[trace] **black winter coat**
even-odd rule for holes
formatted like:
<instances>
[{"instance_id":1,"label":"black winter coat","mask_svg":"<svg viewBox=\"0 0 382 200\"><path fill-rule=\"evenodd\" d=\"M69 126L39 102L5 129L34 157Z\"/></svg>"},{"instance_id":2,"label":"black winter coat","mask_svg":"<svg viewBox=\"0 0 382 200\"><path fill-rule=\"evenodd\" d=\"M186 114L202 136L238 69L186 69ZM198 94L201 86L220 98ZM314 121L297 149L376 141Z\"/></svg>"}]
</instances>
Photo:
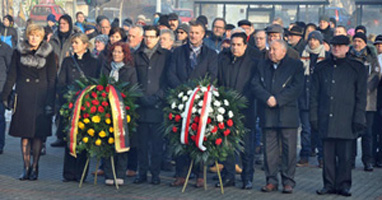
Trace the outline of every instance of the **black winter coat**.
<instances>
[{"instance_id":1,"label":"black winter coat","mask_svg":"<svg viewBox=\"0 0 382 200\"><path fill-rule=\"evenodd\" d=\"M171 88L175 88L180 85L185 83L190 80L201 78L203 78L208 74L212 81L216 80L218 70L217 53L213 50L212 50L204 45L201 48L201 52L197 59L198 63L193 70L191 69L190 52L192 51L189 43L186 44L175 49L172 55L169 67L168 74L167 72L169 84Z\"/></svg>"},{"instance_id":2,"label":"black winter coat","mask_svg":"<svg viewBox=\"0 0 382 200\"><path fill-rule=\"evenodd\" d=\"M12 91L12 87L16 84L17 102L16 110L12 117L9 134L13 136L29 138L41 137L46 137L51 135L51 116L46 114L45 110L47 107L54 108L55 94L56 68L55 61L55 57L52 46L44 41L43 41L37 51L31 51L29 45L23 42L18 49L14 51L12 58L10 70L5 84L3 90L2 101L7 101L8 97Z\"/></svg>"},{"instance_id":3,"label":"black winter coat","mask_svg":"<svg viewBox=\"0 0 382 200\"><path fill-rule=\"evenodd\" d=\"M6 44L1 41L0 42L0 95L1 93L6 80L7 74L9 70L11 62L12 54L13 50Z\"/></svg>"},{"instance_id":4,"label":"black winter coat","mask_svg":"<svg viewBox=\"0 0 382 200\"><path fill-rule=\"evenodd\" d=\"M298 53L300 57L302 53L305 48L306 44L304 40L301 38L299 42L294 46L292 48L298 52Z\"/></svg>"},{"instance_id":5,"label":"black winter coat","mask_svg":"<svg viewBox=\"0 0 382 200\"><path fill-rule=\"evenodd\" d=\"M133 85L137 83L137 76L136 69L134 66L128 65L124 65L119 71L119 77L118 82L128 82ZM109 77L112 70L111 64L104 64L104 65L101 70L103 74Z\"/></svg>"},{"instance_id":6,"label":"black winter coat","mask_svg":"<svg viewBox=\"0 0 382 200\"><path fill-rule=\"evenodd\" d=\"M165 93L168 86L168 82L166 78L167 69L171 54L169 50L163 49L159 45L150 60L144 52L145 45L142 45L135 53L135 65L137 72L138 82L141 86L143 93L143 97L140 98L138 102L140 106L138 109L138 113L140 116L139 121L142 122L150 123L163 122L163 111L165 100Z\"/></svg>"},{"instance_id":7,"label":"black winter coat","mask_svg":"<svg viewBox=\"0 0 382 200\"><path fill-rule=\"evenodd\" d=\"M249 48L247 48L245 54L241 57L234 57L231 51L221 52L218 57L218 85L235 90L247 98L249 104L248 107L241 112L245 115L245 126L248 128L254 128L256 124L255 111L255 103L254 105L255 97L251 90L251 81L253 78L254 72L258 61L253 59Z\"/></svg>"},{"instance_id":8,"label":"black winter coat","mask_svg":"<svg viewBox=\"0 0 382 200\"><path fill-rule=\"evenodd\" d=\"M268 59L260 61L257 66L254 78L252 81L252 89L258 101L258 113L260 117L261 127L264 128L297 128L299 125L299 121L298 98L303 90L304 78L302 62L285 56L280 62L276 70L274 70L272 61ZM266 102L272 96L276 97L277 105L273 108L269 107Z\"/></svg>"},{"instance_id":9,"label":"black winter coat","mask_svg":"<svg viewBox=\"0 0 382 200\"><path fill-rule=\"evenodd\" d=\"M366 69L362 63L348 57L341 59L335 59L330 56L329 58L323 61L318 64L312 78L312 86L310 110L310 120L313 124L317 124L319 135L324 139L336 138L339 139L357 139L358 133L352 130L353 124L355 123L365 125L366 91L367 93L367 73Z\"/></svg>"}]
</instances>

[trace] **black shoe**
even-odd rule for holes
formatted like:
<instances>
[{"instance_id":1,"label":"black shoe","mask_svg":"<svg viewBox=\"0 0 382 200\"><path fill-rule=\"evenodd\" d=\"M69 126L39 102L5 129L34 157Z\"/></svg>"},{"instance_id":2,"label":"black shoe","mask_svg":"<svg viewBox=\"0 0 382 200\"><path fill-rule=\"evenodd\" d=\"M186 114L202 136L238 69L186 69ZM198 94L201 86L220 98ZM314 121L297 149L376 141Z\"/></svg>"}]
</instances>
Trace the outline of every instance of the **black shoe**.
<instances>
[{"instance_id":1,"label":"black shoe","mask_svg":"<svg viewBox=\"0 0 382 200\"><path fill-rule=\"evenodd\" d=\"M32 169L32 170L29 177L29 180L33 181L38 179L38 167L34 169Z\"/></svg>"},{"instance_id":2,"label":"black shoe","mask_svg":"<svg viewBox=\"0 0 382 200\"><path fill-rule=\"evenodd\" d=\"M19 180L24 181L24 180L28 180L31 173L31 168L25 168L24 167L23 172L19 178Z\"/></svg>"},{"instance_id":3,"label":"black shoe","mask_svg":"<svg viewBox=\"0 0 382 200\"><path fill-rule=\"evenodd\" d=\"M382 162L381 161L377 161L375 164L375 167L380 168L382 168Z\"/></svg>"},{"instance_id":4,"label":"black shoe","mask_svg":"<svg viewBox=\"0 0 382 200\"><path fill-rule=\"evenodd\" d=\"M140 176L138 175L133 182L133 183L137 184L141 184L147 182L147 177L145 176Z\"/></svg>"},{"instance_id":5,"label":"black shoe","mask_svg":"<svg viewBox=\"0 0 382 200\"><path fill-rule=\"evenodd\" d=\"M57 139L56 141L50 144L52 148L53 147L65 147L66 143L65 141L61 139Z\"/></svg>"},{"instance_id":6,"label":"black shoe","mask_svg":"<svg viewBox=\"0 0 382 200\"><path fill-rule=\"evenodd\" d=\"M350 189L341 189L343 190L339 190L338 193L338 194L346 197L350 197L352 195L350 191L348 190Z\"/></svg>"},{"instance_id":7,"label":"black shoe","mask_svg":"<svg viewBox=\"0 0 382 200\"><path fill-rule=\"evenodd\" d=\"M244 189L248 190L253 188L253 185L251 181L243 181L243 184L242 189Z\"/></svg>"},{"instance_id":8,"label":"black shoe","mask_svg":"<svg viewBox=\"0 0 382 200\"><path fill-rule=\"evenodd\" d=\"M235 180L233 179L223 179L222 181L223 187L226 187L235 186ZM220 185L221 187L220 182L219 182L215 184L216 187L220 187Z\"/></svg>"},{"instance_id":9,"label":"black shoe","mask_svg":"<svg viewBox=\"0 0 382 200\"><path fill-rule=\"evenodd\" d=\"M316 191L317 194L320 195L335 194L336 194L336 191L333 189L322 188L322 189Z\"/></svg>"},{"instance_id":10,"label":"black shoe","mask_svg":"<svg viewBox=\"0 0 382 200\"><path fill-rule=\"evenodd\" d=\"M160 180L159 176L153 176L152 179L151 184L155 185L159 185L161 181Z\"/></svg>"},{"instance_id":11,"label":"black shoe","mask_svg":"<svg viewBox=\"0 0 382 200\"><path fill-rule=\"evenodd\" d=\"M3 149L1 149L0 152L0 154L3 154Z\"/></svg>"},{"instance_id":12,"label":"black shoe","mask_svg":"<svg viewBox=\"0 0 382 200\"><path fill-rule=\"evenodd\" d=\"M368 172L372 172L373 170L373 165L371 163L367 163L366 165L365 163L364 170L364 171Z\"/></svg>"}]
</instances>

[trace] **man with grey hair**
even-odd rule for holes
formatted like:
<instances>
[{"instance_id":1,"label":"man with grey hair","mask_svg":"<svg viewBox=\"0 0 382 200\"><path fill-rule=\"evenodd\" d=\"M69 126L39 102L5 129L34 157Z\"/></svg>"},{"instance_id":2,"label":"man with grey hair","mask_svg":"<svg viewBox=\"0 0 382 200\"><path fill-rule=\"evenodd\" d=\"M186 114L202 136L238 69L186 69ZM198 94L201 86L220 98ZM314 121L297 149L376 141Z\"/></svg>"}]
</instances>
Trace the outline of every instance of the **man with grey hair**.
<instances>
[{"instance_id":1,"label":"man with grey hair","mask_svg":"<svg viewBox=\"0 0 382 200\"><path fill-rule=\"evenodd\" d=\"M173 31L168 29L162 29L160 32L160 44L162 48L172 51L173 50L173 46L175 41L175 36Z\"/></svg>"},{"instance_id":2,"label":"man with grey hair","mask_svg":"<svg viewBox=\"0 0 382 200\"><path fill-rule=\"evenodd\" d=\"M274 40L270 43L269 58L260 61L256 68L254 77L252 81L252 89L258 101L258 111L260 119L260 125L263 130L264 158L264 166L267 184L260 191L267 192L277 191L279 182L277 178L279 170L282 178L283 189L283 193L292 193L295 182L294 178L296 165L297 128L299 127L299 121L298 98L302 91L304 82L303 67L302 62L289 57L287 53L288 46L282 39Z\"/></svg>"},{"instance_id":3,"label":"man with grey hair","mask_svg":"<svg viewBox=\"0 0 382 200\"><path fill-rule=\"evenodd\" d=\"M282 40L284 35L284 31L282 27L280 25L276 24L272 24L266 28L267 37L267 41L269 45L273 40ZM287 52L288 57L290 57L294 59L300 59L299 53L291 47L288 46L287 50L286 54Z\"/></svg>"},{"instance_id":4,"label":"man with grey hair","mask_svg":"<svg viewBox=\"0 0 382 200\"><path fill-rule=\"evenodd\" d=\"M129 31L127 36L127 40L130 47L130 50L133 52L135 52L141 45L143 38L144 31L142 27L140 26L132 26Z\"/></svg>"},{"instance_id":5,"label":"man with grey hair","mask_svg":"<svg viewBox=\"0 0 382 200\"><path fill-rule=\"evenodd\" d=\"M102 19L99 23L98 26L101 32L101 34L108 35L109 35L111 29L111 25L109 19L107 18Z\"/></svg>"}]
</instances>

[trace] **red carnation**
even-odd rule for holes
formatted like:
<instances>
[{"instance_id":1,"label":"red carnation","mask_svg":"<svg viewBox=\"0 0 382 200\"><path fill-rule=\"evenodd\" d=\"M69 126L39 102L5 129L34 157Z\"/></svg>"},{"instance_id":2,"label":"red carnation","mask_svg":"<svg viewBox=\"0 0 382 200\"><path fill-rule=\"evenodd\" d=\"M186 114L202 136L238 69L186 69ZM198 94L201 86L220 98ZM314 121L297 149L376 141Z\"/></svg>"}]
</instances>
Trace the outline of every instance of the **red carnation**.
<instances>
[{"instance_id":1,"label":"red carnation","mask_svg":"<svg viewBox=\"0 0 382 200\"><path fill-rule=\"evenodd\" d=\"M202 140L207 141L207 137L203 137L205 138Z\"/></svg>"},{"instance_id":2,"label":"red carnation","mask_svg":"<svg viewBox=\"0 0 382 200\"><path fill-rule=\"evenodd\" d=\"M101 91L105 88L101 85L99 85L95 88L99 91Z\"/></svg>"},{"instance_id":3,"label":"red carnation","mask_svg":"<svg viewBox=\"0 0 382 200\"><path fill-rule=\"evenodd\" d=\"M106 113L105 116L106 118L110 118L112 116L108 113Z\"/></svg>"},{"instance_id":4,"label":"red carnation","mask_svg":"<svg viewBox=\"0 0 382 200\"><path fill-rule=\"evenodd\" d=\"M230 130L228 129L223 132L224 136L228 136L230 134Z\"/></svg>"},{"instance_id":5,"label":"red carnation","mask_svg":"<svg viewBox=\"0 0 382 200\"><path fill-rule=\"evenodd\" d=\"M216 133L218 129L217 125L216 127L215 125L213 129L211 132L212 133Z\"/></svg>"},{"instance_id":6,"label":"red carnation","mask_svg":"<svg viewBox=\"0 0 382 200\"><path fill-rule=\"evenodd\" d=\"M208 124L210 124L212 120L210 119L212 118L208 118L207 123Z\"/></svg>"},{"instance_id":7,"label":"red carnation","mask_svg":"<svg viewBox=\"0 0 382 200\"><path fill-rule=\"evenodd\" d=\"M104 92L100 95L104 98L108 97L106 96L108 95Z\"/></svg>"},{"instance_id":8,"label":"red carnation","mask_svg":"<svg viewBox=\"0 0 382 200\"><path fill-rule=\"evenodd\" d=\"M108 94L109 93L110 87L111 86L107 86L105 90Z\"/></svg>"},{"instance_id":9,"label":"red carnation","mask_svg":"<svg viewBox=\"0 0 382 200\"><path fill-rule=\"evenodd\" d=\"M126 98L126 95L123 93L121 93L121 96L124 98Z\"/></svg>"},{"instance_id":10,"label":"red carnation","mask_svg":"<svg viewBox=\"0 0 382 200\"><path fill-rule=\"evenodd\" d=\"M227 126L232 127L233 125L233 120L231 119L230 118L227 122Z\"/></svg>"},{"instance_id":11,"label":"red carnation","mask_svg":"<svg viewBox=\"0 0 382 200\"><path fill-rule=\"evenodd\" d=\"M200 119L199 115L198 117L197 115L194 119L195 124L196 123L199 123Z\"/></svg>"},{"instance_id":12,"label":"red carnation","mask_svg":"<svg viewBox=\"0 0 382 200\"><path fill-rule=\"evenodd\" d=\"M89 116L89 114L88 113L84 113L83 116L84 118L88 118Z\"/></svg>"},{"instance_id":13,"label":"red carnation","mask_svg":"<svg viewBox=\"0 0 382 200\"><path fill-rule=\"evenodd\" d=\"M195 141L196 140L196 136L194 135L192 135L191 138L191 140Z\"/></svg>"},{"instance_id":14,"label":"red carnation","mask_svg":"<svg viewBox=\"0 0 382 200\"><path fill-rule=\"evenodd\" d=\"M101 106L98 107L98 112L103 113L104 112L104 108Z\"/></svg>"},{"instance_id":15,"label":"red carnation","mask_svg":"<svg viewBox=\"0 0 382 200\"><path fill-rule=\"evenodd\" d=\"M92 107L91 107L90 111L91 113L95 113L97 110L98 109L94 106Z\"/></svg>"},{"instance_id":16,"label":"red carnation","mask_svg":"<svg viewBox=\"0 0 382 200\"><path fill-rule=\"evenodd\" d=\"M68 106L70 110L71 109L73 108L73 103L70 102Z\"/></svg>"},{"instance_id":17,"label":"red carnation","mask_svg":"<svg viewBox=\"0 0 382 200\"><path fill-rule=\"evenodd\" d=\"M169 115L169 120L172 120L173 118L173 114L171 112Z\"/></svg>"},{"instance_id":18,"label":"red carnation","mask_svg":"<svg viewBox=\"0 0 382 200\"><path fill-rule=\"evenodd\" d=\"M81 90L78 90L75 95L75 96L79 95L80 91Z\"/></svg>"},{"instance_id":19,"label":"red carnation","mask_svg":"<svg viewBox=\"0 0 382 200\"><path fill-rule=\"evenodd\" d=\"M85 98L89 98L89 94L88 93L85 97Z\"/></svg>"},{"instance_id":20,"label":"red carnation","mask_svg":"<svg viewBox=\"0 0 382 200\"><path fill-rule=\"evenodd\" d=\"M178 130L178 128L174 126L172 129L172 130L175 134Z\"/></svg>"},{"instance_id":21,"label":"red carnation","mask_svg":"<svg viewBox=\"0 0 382 200\"><path fill-rule=\"evenodd\" d=\"M219 138L215 140L215 144L219 146L222 142L222 140L223 139Z\"/></svg>"},{"instance_id":22,"label":"red carnation","mask_svg":"<svg viewBox=\"0 0 382 200\"><path fill-rule=\"evenodd\" d=\"M102 106L107 107L109 105L108 102L104 101L102 102Z\"/></svg>"},{"instance_id":23,"label":"red carnation","mask_svg":"<svg viewBox=\"0 0 382 200\"><path fill-rule=\"evenodd\" d=\"M130 110L130 107L128 106L125 107L126 110Z\"/></svg>"},{"instance_id":24,"label":"red carnation","mask_svg":"<svg viewBox=\"0 0 382 200\"><path fill-rule=\"evenodd\" d=\"M92 104L95 105L99 105L99 101L97 100L92 100Z\"/></svg>"},{"instance_id":25,"label":"red carnation","mask_svg":"<svg viewBox=\"0 0 382 200\"><path fill-rule=\"evenodd\" d=\"M225 127L223 122L219 123L218 125L220 129L224 129Z\"/></svg>"},{"instance_id":26,"label":"red carnation","mask_svg":"<svg viewBox=\"0 0 382 200\"><path fill-rule=\"evenodd\" d=\"M195 123L194 122L191 126L191 129L194 131L196 131L198 127L199 126Z\"/></svg>"},{"instance_id":27,"label":"red carnation","mask_svg":"<svg viewBox=\"0 0 382 200\"><path fill-rule=\"evenodd\" d=\"M181 116L180 115L176 115L175 117L175 121L178 122L181 120Z\"/></svg>"},{"instance_id":28,"label":"red carnation","mask_svg":"<svg viewBox=\"0 0 382 200\"><path fill-rule=\"evenodd\" d=\"M81 111L84 111L85 109L85 107L83 106L81 106Z\"/></svg>"},{"instance_id":29,"label":"red carnation","mask_svg":"<svg viewBox=\"0 0 382 200\"><path fill-rule=\"evenodd\" d=\"M95 92L93 92L92 91L91 96L96 99L97 97L97 93Z\"/></svg>"},{"instance_id":30,"label":"red carnation","mask_svg":"<svg viewBox=\"0 0 382 200\"><path fill-rule=\"evenodd\" d=\"M90 107L90 102L87 102L85 103L87 107Z\"/></svg>"}]
</instances>

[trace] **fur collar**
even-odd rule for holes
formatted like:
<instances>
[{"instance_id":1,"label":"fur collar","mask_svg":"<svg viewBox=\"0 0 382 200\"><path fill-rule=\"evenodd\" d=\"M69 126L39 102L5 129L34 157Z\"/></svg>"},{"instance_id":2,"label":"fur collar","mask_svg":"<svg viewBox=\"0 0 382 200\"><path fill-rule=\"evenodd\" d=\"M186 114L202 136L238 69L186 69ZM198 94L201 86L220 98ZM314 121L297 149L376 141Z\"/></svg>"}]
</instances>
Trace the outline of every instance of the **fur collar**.
<instances>
[{"instance_id":1,"label":"fur collar","mask_svg":"<svg viewBox=\"0 0 382 200\"><path fill-rule=\"evenodd\" d=\"M51 53L53 49L51 45L45 41L43 41L40 46L35 53L30 49L30 45L26 42L21 42L18 48L18 49L21 55L20 62L24 65L31 67L36 67L34 68L40 69L44 67L46 63L46 57Z\"/></svg>"}]
</instances>

